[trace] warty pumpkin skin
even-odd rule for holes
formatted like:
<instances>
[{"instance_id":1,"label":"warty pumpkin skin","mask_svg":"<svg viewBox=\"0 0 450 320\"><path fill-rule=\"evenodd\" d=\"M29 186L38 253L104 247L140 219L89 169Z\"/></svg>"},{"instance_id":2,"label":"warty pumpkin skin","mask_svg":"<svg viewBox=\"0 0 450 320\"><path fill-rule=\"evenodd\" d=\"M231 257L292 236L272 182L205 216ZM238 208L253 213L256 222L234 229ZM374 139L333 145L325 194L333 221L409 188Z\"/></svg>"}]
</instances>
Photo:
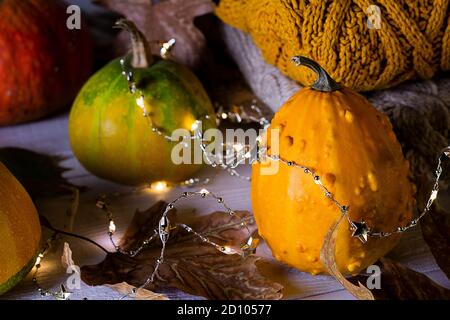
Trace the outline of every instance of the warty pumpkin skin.
<instances>
[{"instance_id":1,"label":"warty pumpkin skin","mask_svg":"<svg viewBox=\"0 0 450 320\"><path fill-rule=\"evenodd\" d=\"M69 30L65 24L69 16L66 12L67 4L60 0L1 0L0 6L0 126L15 124L21 122L37 119L63 107L68 107L73 100L84 81L88 78L92 64L92 44L87 26L83 24L80 30Z\"/></svg>"},{"instance_id":2,"label":"warty pumpkin skin","mask_svg":"<svg viewBox=\"0 0 450 320\"><path fill-rule=\"evenodd\" d=\"M38 252L41 236L41 230L39 222L39 218L35 207L30 197L23 187L1 162L0 165L0 295L6 292L23 279L34 265L34 259Z\"/></svg>"},{"instance_id":3,"label":"warty pumpkin skin","mask_svg":"<svg viewBox=\"0 0 450 320\"><path fill-rule=\"evenodd\" d=\"M320 91L309 87L301 90L289 99L275 115L268 132L270 143L270 128L280 128L280 157L303 165L313 170L320 176L323 183L341 204L348 205L350 218L357 222L364 220L368 226L379 231L390 231L411 221L414 204L415 187L410 181L409 163L405 160L389 119L374 108L363 96L346 88ZM319 257L324 238L331 226L341 214L339 210L314 182L311 176L299 169L279 163L279 173L272 175L262 175L260 169L268 163L255 163L252 170L251 200L260 235L266 240L276 259L301 270L313 274L326 273ZM353 236L348 222L341 224L338 234L336 249L337 264L340 271L347 274L357 274L390 251L398 242L400 235L395 235L385 238L370 238L365 244Z\"/></svg>"},{"instance_id":4,"label":"warty pumpkin skin","mask_svg":"<svg viewBox=\"0 0 450 320\"><path fill-rule=\"evenodd\" d=\"M175 165L171 158L172 149L176 143L168 141L163 137L152 131L152 123L170 135L173 130L181 128L190 130L195 120L202 119L204 129L216 127L214 110L209 98L200 82L191 71L175 62L148 56L146 52L136 52L142 49L144 37L134 26L128 25L124 28L131 28L133 43L133 54L140 62L145 61L144 66L133 68L134 79L140 92L144 93L145 105L152 120L143 116L143 112L136 100L138 96L130 93L127 81L122 74L122 67L119 59L114 60L93 75L80 92L71 110L69 122L69 136L73 152L85 168L97 176L123 184L136 185L160 180L179 181L191 177L200 169L201 165L187 164ZM209 115L209 120L204 118Z\"/></svg>"}]
</instances>

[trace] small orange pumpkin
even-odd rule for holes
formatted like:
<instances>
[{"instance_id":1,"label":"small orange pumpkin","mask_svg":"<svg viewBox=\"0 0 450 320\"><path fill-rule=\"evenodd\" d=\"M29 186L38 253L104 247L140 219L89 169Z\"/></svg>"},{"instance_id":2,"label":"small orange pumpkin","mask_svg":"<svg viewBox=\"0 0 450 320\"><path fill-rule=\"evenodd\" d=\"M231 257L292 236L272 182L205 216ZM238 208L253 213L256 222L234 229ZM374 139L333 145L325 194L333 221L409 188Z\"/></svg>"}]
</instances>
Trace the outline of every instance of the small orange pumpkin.
<instances>
[{"instance_id":1,"label":"small orange pumpkin","mask_svg":"<svg viewBox=\"0 0 450 320\"><path fill-rule=\"evenodd\" d=\"M271 153L270 136L271 129L279 129L279 152L281 158L306 166L318 174L323 183L340 203L349 206L349 216L352 221L364 221L372 230L390 231L410 221L415 203L414 196L415 188L410 179L409 163L405 159L388 118L377 110L361 95L347 88L340 87L316 62L303 57L295 57L295 63L311 68L318 74L318 80L310 87L302 89L288 100L276 114L268 130L269 154ZM275 160L266 163L254 163L252 170L252 181L251 196L254 213L260 235L266 240L276 259L301 270L313 274L326 273L319 257L325 235L341 213L335 205L303 170L279 162L278 173L265 175L261 169ZM338 268L342 273L356 274L382 257L396 245L399 239L399 234L384 238L370 238L365 244L353 236L348 223L342 223L338 232L336 247L336 257Z\"/></svg>"}]
</instances>

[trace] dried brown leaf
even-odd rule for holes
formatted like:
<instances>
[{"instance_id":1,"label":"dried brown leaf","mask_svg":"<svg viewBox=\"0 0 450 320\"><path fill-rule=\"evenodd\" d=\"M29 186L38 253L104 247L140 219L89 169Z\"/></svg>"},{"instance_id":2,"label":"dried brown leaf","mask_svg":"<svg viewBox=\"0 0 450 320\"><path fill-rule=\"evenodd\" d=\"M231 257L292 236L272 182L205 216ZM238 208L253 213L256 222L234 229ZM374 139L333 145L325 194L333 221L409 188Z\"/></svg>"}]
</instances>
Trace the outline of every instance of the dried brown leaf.
<instances>
[{"instance_id":1,"label":"dried brown leaf","mask_svg":"<svg viewBox=\"0 0 450 320\"><path fill-rule=\"evenodd\" d=\"M328 232L325 238L321 251L320 258L330 275L336 278L339 283L354 296L359 299L364 300L375 300L370 290L365 287L359 282L357 287L352 283L348 281L338 269L335 257L335 253L336 241L339 228L340 225L344 219L346 215L342 215L332 226Z\"/></svg>"},{"instance_id":2,"label":"dried brown leaf","mask_svg":"<svg viewBox=\"0 0 450 320\"><path fill-rule=\"evenodd\" d=\"M450 257L449 253L450 245L450 214L449 210L444 208L442 204L442 195L446 190L441 190L440 197L436 200L431 209L421 220L421 227L423 236L431 251L438 265L450 280ZM430 188L425 188L423 187L419 189L419 197L421 204L426 203ZM430 184L422 183L422 187Z\"/></svg>"},{"instance_id":3,"label":"dried brown leaf","mask_svg":"<svg viewBox=\"0 0 450 320\"><path fill-rule=\"evenodd\" d=\"M382 258L377 264L381 270L381 285L380 289L374 289L371 291L376 300L450 300L450 290L444 288L438 285L425 275L407 268L396 262L386 258ZM360 275L349 280L355 283L360 282L366 282L368 276Z\"/></svg>"},{"instance_id":4,"label":"dried brown leaf","mask_svg":"<svg viewBox=\"0 0 450 320\"><path fill-rule=\"evenodd\" d=\"M72 251L70 248L69 244L66 242L64 242L63 253L61 259L62 266L66 269L75 265L75 264L72 257Z\"/></svg>"},{"instance_id":5,"label":"dried brown leaf","mask_svg":"<svg viewBox=\"0 0 450 320\"><path fill-rule=\"evenodd\" d=\"M188 233L183 230L177 229L172 233L167 246L164 263L160 269L154 283L148 285L146 289L153 291L166 287L175 287L188 293L202 296L212 299L280 299L282 286L265 278L259 273L255 264L260 258L251 255L245 259L238 255L226 255ZM109 253L103 262L95 266L87 266L82 268L82 277L85 282L91 285L98 285L119 283L124 281L135 286L139 286L143 284L154 269L155 260L159 257L161 246L159 241L155 241L134 259L119 253ZM214 241L222 245L237 246L243 242L248 235L246 230L240 226L241 218L248 220L251 228L256 228L249 212L238 212L235 217L223 212L216 212L206 216L197 218L189 224L194 230L207 236ZM137 211L131 224L121 242L121 247L125 250L135 249L143 240L152 234L166 205L162 202L158 202L148 210L141 212ZM176 217L174 213L170 218L172 222L176 221Z\"/></svg>"},{"instance_id":6,"label":"dried brown leaf","mask_svg":"<svg viewBox=\"0 0 450 320\"><path fill-rule=\"evenodd\" d=\"M127 19L132 20L141 30L147 28L150 21L151 14L152 0L92 0L96 4L102 6L125 16Z\"/></svg>"},{"instance_id":7,"label":"dried brown leaf","mask_svg":"<svg viewBox=\"0 0 450 320\"><path fill-rule=\"evenodd\" d=\"M156 43L174 38L178 41L171 53L176 60L185 65L192 68L196 68L200 63L206 47L206 41L204 35L194 24L194 18L214 11L214 3L210 0L171 0L161 1L153 5L151 0L96 0L95 2L120 14L133 21L144 34L150 43ZM117 46L122 54L128 50L129 46L129 37L123 34L117 40ZM159 49L159 45L154 46L154 53L158 53Z\"/></svg>"},{"instance_id":8,"label":"dried brown leaf","mask_svg":"<svg viewBox=\"0 0 450 320\"><path fill-rule=\"evenodd\" d=\"M437 202L432 208L430 212L422 218L421 223L422 232L425 240L427 243L438 265L450 280L450 257L449 253L450 247L450 213L442 208Z\"/></svg>"},{"instance_id":9,"label":"dried brown leaf","mask_svg":"<svg viewBox=\"0 0 450 320\"><path fill-rule=\"evenodd\" d=\"M121 282L123 283L119 283L111 285L105 285L108 287L116 291L122 295L129 295L133 298L137 300L169 300L169 299L166 295L157 293L145 289L139 288L141 289L137 289L136 293L135 293L131 295L130 294L135 287L130 285L125 282Z\"/></svg>"}]
</instances>

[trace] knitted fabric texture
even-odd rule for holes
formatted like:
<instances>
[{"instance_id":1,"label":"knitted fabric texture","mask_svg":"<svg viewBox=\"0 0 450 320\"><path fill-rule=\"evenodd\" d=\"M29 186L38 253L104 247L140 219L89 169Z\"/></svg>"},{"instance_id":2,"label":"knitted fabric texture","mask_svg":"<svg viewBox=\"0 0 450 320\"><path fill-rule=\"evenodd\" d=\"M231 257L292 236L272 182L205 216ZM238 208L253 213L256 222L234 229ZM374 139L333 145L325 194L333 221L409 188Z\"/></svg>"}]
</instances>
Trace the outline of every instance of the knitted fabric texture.
<instances>
[{"instance_id":1,"label":"knitted fabric texture","mask_svg":"<svg viewBox=\"0 0 450 320\"><path fill-rule=\"evenodd\" d=\"M450 9L449 0L222 0L215 12L223 21L251 35L255 44L260 48L267 62L276 66L286 75L305 85L311 83L315 76L310 70L295 67L289 60L296 55L303 55L311 58L323 66L335 80L357 91L364 91L387 88L410 79L430 79L440 70L450 70Z\"/></svg>"},{"instance_id":2,"label":"knitted fabric texture","mask_svg":"<svg viewBox=\"0 0 450 320\"><path fill-rule=\"evenodd\" d=\"M397 136L402 146L406 158L410 161L415 181L418 183L423 174L432 175L436 165L436 157L442 149L448 145L450 138L450 76L444 76L439 79L420 81L404 84L392 89L378 91L366 94L373 105L379 110L389 116ZM302 88L299 84L285 76L275 67L264 62L260 51L254 44L248 35L223 23L222 28L222 36L225 41L228 50L239 67L246 80L258 98L275 112L283 105L288 98Z\"/></svg>"}]
</instances>

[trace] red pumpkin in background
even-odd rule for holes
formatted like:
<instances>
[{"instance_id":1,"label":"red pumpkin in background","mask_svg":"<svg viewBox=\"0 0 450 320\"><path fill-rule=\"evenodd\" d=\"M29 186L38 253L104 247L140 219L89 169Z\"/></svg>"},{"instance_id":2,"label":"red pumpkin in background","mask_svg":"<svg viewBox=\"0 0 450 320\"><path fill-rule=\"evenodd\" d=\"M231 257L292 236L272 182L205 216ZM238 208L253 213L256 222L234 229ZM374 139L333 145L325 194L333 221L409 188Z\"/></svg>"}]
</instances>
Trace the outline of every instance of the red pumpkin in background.
<instances>
[{"instance_id":1,"label":"red pumpkin in background","mask_svg":"<svg viewBox=\"0 0 450 320\"><path fill-rule=\"evenodd\" d=\"M68 30L67 19L71 16L66 13L68 5L64 1L56 0L0 0L0 125L7 125L37 119L71 103L77 92L89 75L92 67L92 46L89 32L86 26L82 24L81 29Z\"/></svg>"}]
</instances>

